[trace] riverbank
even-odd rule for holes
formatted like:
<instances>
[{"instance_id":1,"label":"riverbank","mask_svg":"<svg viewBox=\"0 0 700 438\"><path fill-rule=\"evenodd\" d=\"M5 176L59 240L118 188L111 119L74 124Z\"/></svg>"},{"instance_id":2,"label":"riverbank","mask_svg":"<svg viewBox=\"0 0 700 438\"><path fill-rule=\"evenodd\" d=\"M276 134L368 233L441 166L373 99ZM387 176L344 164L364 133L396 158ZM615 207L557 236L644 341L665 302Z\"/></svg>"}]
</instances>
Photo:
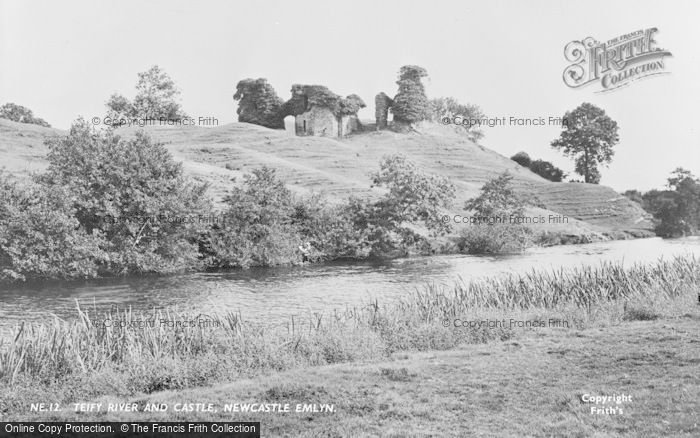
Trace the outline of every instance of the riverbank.
<instances>
[{"instance_id":1,"label":"riverbank","mask_svg":"<svg viewBox=\"0 0 700 438\"><path fill-rule=\"evenodd\" d=\"M503 342L461 346L452 350L392 354L386 361L333 365L276 373L212 387L162 392L125 398L101 397L90 401L97 403L134 403L142 409L146 404L169 405L171 412L137 412L37 414L17 416L38 420L125 421L261 421L263 436L315 437L320 436L422 436L577 437L690 437L700 435L700 378L697 372L700 356L700 306L689 304L683 315L652 320L630 321L582 330L557 328L543 328L529 331ZM222 406L247 403L291 404L292 413L225 413ZM189 403L211 403L219 412L172 412L176 404ZM334 412L296 413L297 404L333 404ZM625 395L630 401L602 404L588 402L592 396ZM615 413L606 414L592 408L604 409L613 406Z\"/></svg>"},{"instance_id":2,"label":"riverbank","mask_svg":"<svg viewBox=\"0 0 700 438\"><path fill-rule=\"evenodd\" d=\"M0 347L1 413L7 419L32 418L31 403L58 403L63 406L104 397L124 398L167 390L180 390L245 379L286 370L309 370L313 367L346 362L384 361L399 354L421 351L448 350L467 345L514 339L523 330L536 332L553 324L572 330L615 325L624 320L644 320L683 315L694 305L700 285L700 259L678 258L646 266L638 265L628 268L608 263L599 266L515 275L461 283L452 288L429 286L395 303L370 302L365 307L348 309L342 313L317 315L307 320L291 320L287 326L274 330L261 324L246 324L233 314L214 317L215 325L176 327L143 324L144 321L186 321L187 315L160 313L137 315L127 311L104 315L82 313L77 321L57 321L53 324L26 325L7 343ZM403 371L391 378L404 379ZM473 321L506 321L500 324Z\"/></svg>"}]
</instances>

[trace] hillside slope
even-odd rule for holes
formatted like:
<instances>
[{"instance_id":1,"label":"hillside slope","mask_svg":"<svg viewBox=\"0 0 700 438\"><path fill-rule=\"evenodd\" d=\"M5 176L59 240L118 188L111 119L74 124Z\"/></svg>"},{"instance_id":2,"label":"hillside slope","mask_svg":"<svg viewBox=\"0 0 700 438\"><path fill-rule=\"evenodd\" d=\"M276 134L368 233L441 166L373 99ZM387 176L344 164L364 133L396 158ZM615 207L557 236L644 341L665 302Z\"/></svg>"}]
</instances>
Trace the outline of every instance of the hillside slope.
<instances>
[{"instance_id":1,"label":"hillside slope","mask_svg":"<svg viewBox=\"0 0 700 438\"><path fill-rule=\"evenodd\" d=\"M395 153L405 154L428 172L448 177L457 186L457 199L453 213L466 215L463 202L477 194L480 187L489 179L506 170L513 175L516 188L530 199L536 198L547 209L529 208L527 215L561 214L570 217L569 224L545 224L548 230L572 234L601 233L615 234L626 230L636 235L650 228L649 216L636 204L605 186L574 183L551 183L498 153L471 142L450 127L428 126L420 133L400 134L389 131L360 133L341 140L317 137L297 137L285 131L278 131L244 123L232 123L213 128L160 126L146 127L146 131L156 139L165 143L177 160L182 161L186 171L196 179L209 182L214 199L219 201L232 184L232 180L241 181L243 175L262 165L274 167L293 191L303 194L320 191L332 200L341 200L352 194L374 196L380 192L370 188L370 172L376 170L382 157ZM46 166L44 139L52 135L65 135L65 131L17 123L0 119L0 165L21 176ZM137 128L121 128L117 131L126 137L133 136Z\"/></svg>"}]
</instances>

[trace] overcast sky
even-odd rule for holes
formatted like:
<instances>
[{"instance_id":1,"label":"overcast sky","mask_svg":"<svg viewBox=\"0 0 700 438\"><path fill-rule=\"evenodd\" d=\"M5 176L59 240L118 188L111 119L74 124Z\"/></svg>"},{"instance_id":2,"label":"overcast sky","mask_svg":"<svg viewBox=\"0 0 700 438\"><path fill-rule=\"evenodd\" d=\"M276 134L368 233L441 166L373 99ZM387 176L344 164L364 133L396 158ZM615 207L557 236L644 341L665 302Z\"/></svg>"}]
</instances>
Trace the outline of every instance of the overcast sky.
<instances>
[{"instance_id":1,"label":"overcast sky","mask_svg":"<svg viewBox=\"0 0 700 438\"><path fill-rule=\"evenodd\" d=\"M619 124L621 140L610 168L603 170L602 183L619 190L660 188L674 167L684 166L700 176L700 49L700 1L473 1L269 1L262 2L124 1L0 1L0 104L12 102L26 106L56 127L67 129L76 117L104 116L106 99L115 91L132 98L138 73L157 63L173 78L182 90L182 105L191 117L214 116L221 124L236 121L234 94L236 81L250 77L266 77L285 100L293 83L322 84L341 95L357 93L369 104L360 117L373 118L373 96L380 91L395 95L397 70L405 63L425 66L430 76L426 84L429 97L452 96L463 102L478 104L490 117L556 117L586 101L602 107ZM647 78L610 93L595 93L600 86L571 89L562 82L562 72L568 64L563 53L566 43L590 36L600 41L649 27L658 27L657 44L674 55L664 60L669 74ZM535 158L544 158L571 172L573 163L549 146L560 130L554 126L504 127L486 129L482 144L508 157L522 149Z\"/></svg>"}]
</instances>

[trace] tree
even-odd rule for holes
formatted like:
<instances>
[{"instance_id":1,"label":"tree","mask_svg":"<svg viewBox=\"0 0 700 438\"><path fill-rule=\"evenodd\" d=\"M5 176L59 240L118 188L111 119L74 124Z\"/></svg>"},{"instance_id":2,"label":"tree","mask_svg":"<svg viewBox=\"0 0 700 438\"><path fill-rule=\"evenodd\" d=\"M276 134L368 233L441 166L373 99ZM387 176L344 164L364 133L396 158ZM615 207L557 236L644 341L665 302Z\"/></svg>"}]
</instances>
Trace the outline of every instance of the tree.
<instances>
[{"instance_id":1,"label":"tree","mask_svg":"<svg viewBox=\"0 0 700 438\"><path fill-rule=\"evenodd\" d=\"M46 127L52 127L44 120L34 116L31 110L23 106L12 103L7 103L0 108L0 118L2 118L21 123L33 124Z\"/></svg>"},{"instance_id":2,"label":"tree","mask_svg":"<svg viewBox=\"0 0 700 438\"><path fill-rule=\"evenodd\" d=\"M456 117L459 116L463 122L458 125L466 131L471 140L475 141L483 138L483 132L478 128L478 124L474 122L470 123L470 121L474 121L482 119L485 117L481 109L477 105L469 104L462 104L452 97L442 97L430 100L433 115L432 119L439 122L443 118L447 117L451 120Z\"/></svg>"},{"instance_id":3,"label":"tree","mask_svg":"<svg viewBox=\"0 0 700 438\"><path fill-rule=\"evenodd\" d=\"M563 129L559 138L554 140L551 144L556 149L563 150L564 154L575 159L575 171L584 177L586 183L599 183L600 179L599 165L610 163L614 154L613 147L619 140L617 123L607 116L605 111L589 103L584 103L572 111L567 111L564 117Z\"/></svg>"},{"instance_id":4,"label":"tree","mask_svg":"<svg viewBox=\"0 0 700 438\"><path fill-rule=\"evenodd\" d=\"M548 180L555 182L561 182L566 175L563 171L555 166L550 162L539 159L531 162L529 166L530 170L542 177Z\"/></svg>"},{"instance_id":5,"label":"tree","mask_svg":"<svg viewBox=\"0 0 700 438\"><path fill-rule=\"evenodd\" d=\"M393 100L394 102L391 110L394 117L394 121L411 124L431 118L431 109L421 79L428 76L427 72L423 67L412 65L407 65L400 68L398 86L398 92Z\"/></svg>"},{"instance_id":6,"label":"tree","mask_svg":"<svg viewBox=\"0 0 700 438\"><path fill-rule=\"evenodd\" d=\"M239 101L237 112L239 122L251 123L274 129L284 129L284 116L282 113L282 106L284 101L278 97L273 87L263 78L256 79L244 79L238 82L233 99Z\"/></svg>"},{"instance_id":7,"label":"tree","mask_svg":"<svg viewBox=\"0 0 700 438\"><path fill-rule=\"evenodd\" d=\"M472 211L479 220L461 231L457 246L461 251L474 254L519 252L532 244L532 230L518 221L511 222L511 218L524 216L525 204L512 188L512 177L507 171L488 181L482 186L480 195L467 201L464 208Z\"/></svg>"},{"instance_id":8,"label":"tree","mask_svg":"<svg viewBox=\"0 0 700 438\"><path fill-rule=\"evenodd\" d=\"M499 217L522 216L524 211L524 204L512 187L512 182L513 176L507 171L499 175L499 176L488 181L482 186L480 195L467 201L465 205L465 209L473 211L480 217L488 218L495 217Z\"/></svg>"},{"instance_id":9,"label":"tree","mask_svg":"<svg viewBox=\"0 0 700 438\"><path fill-rule=\"evenodd\" d=\"M182 110L178 101L180 91L168 74L163 71L157 65L144 72L138 73L138 80L136 86L136 95L133 102L121 95L117 94L112 95L106 104L109 111L109 115L113 120L123 118L130 118L176 120L187 118L187 114Z\"/></svg>"},{"instance_id":10,"label":"tree","mask_svg":"<svg viewBox=\"0 0 700 438\"><path fill-rule=\"evenodd\" d=\"M198 239L204 226L196 218L209 213L209 202L205 195L206 185L194 185L184 176L182 165L175 161L163 144L154 142L144 132L138 132L134 138L129 140L117 136L112 131L98 132L86 121L80 119L72 125L68 135L47 140L49 165L46 173L37 179L45 187L65 186L77 221L86 233L100 232L107 241L103 248L108 255L109 265L104 268L118 274L145 272L177 272L195 267L198 262Z\"/></svg>"},{"instance_id":11,"label":"tree","mask_svg":"<svg viewBox=\"0 0 700 438\"><path fill-rule=\"evenodd\" d=\"M526 152L522 151L521 151L512 156L511 159L512 160L516 162L520 165L524 167L529 167L532 161L528 154Z\"/></svg>"},{"instance_id":12,"label":"tree","mask_svg":"<svg viewBox=\"0 0 700 438\"><path fill-rule=\"evenodd\" d=\"M219 267L230 267L271 266L301 262L301 254L299 250L302 239L292 220L295 210L294 202L291 191L277 177L274 169L262 167L245 176L243 187L235 187L224 201L227 206L223 223L216 226L211 233L211 248Z\"/></svg>"},{"instance_id":13,"label":"tree","mask_svg":"<svg viewBox=\"0 0 700 438\"><path fill-rule=\"evenodd\" d=\"M373 174L373 186L387 188L387 193L377 201L370 201L365 199L351 198L347 211L347 215L352 223L357 236L356 240L367 245L370 256L384 256L399 251L405 252L411 247L424 242L424 238L416 231L416 226L421 226L434 236L443 235L451 230L451 225L443 220L443 210L451 207L455 194L455 187L450 181L442 177L427 174L419 170L415 164L402 155L392 155L384 158L380 164L380 170Z\"/></svg>"},{"instance_id":14,"label":"tree","mask_svg":"<svg viewBox=\"0 0 700 438\"><path fill-rule=\"evenodd\" d=\"M87 234L75 218L68 190L59 186L44 188L35 184L23 186L0 169L0 281L49 277L54 278L88 278L97 276L99 263L104 261L105 255L99 246L105 243L99 233Z\"/></svg>"},{"instance_id":15,"label":"tree","mask_svg":"<svg viewBox=\"0 0 700 438\"><path fill-rule=\"evenodd\" d=\"M664 237L675 237L696 234L700 228L700 180L690 172L682 168L677 168L668 179L667 185L668 189L663 191L653 190L643 195L644 207L653 214L657 222L656 233Z\"/></svg>"}]
</instances>

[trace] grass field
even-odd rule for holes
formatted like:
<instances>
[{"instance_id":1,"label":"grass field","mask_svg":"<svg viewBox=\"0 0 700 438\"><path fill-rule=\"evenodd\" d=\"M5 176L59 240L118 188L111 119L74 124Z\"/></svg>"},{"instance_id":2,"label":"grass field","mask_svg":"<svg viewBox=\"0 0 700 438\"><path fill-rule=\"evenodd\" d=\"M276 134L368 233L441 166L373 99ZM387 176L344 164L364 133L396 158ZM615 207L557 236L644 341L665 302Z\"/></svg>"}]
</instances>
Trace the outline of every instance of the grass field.
<instances>
[{"instance_id":1,"label":"grass field","mask_svg":"<svg viewBox=\"0 0 700 438\"><path fill-rule=\"evenodd\" d=\"M285 131L273 130L246 123L231 123L213 128L162 126L145 127L146 131L156 139L165 143L177 160L182 162L187 173L198 179L210 183L211 196L216 200L222 199L234 179L240 182L243 175L263 165L275 168L288 186L297 193L323 192L331 199L344 199L351 195L373 195L369 173L377 169L381 158L390 154L403 153L426 171L450 178L458 190L453 214L466 214L463 207L466 200L476 195L483 183L507 169L514 177L514 187L531 200L537 198L547 209L529 208L527 215L567 215L570 220L568 224L547 223L542 228L552 232L601 238L603 233L623 238L625 231L632 235L650 234L649 216L637 205L608 187L590 184L549 182L504 156L470 141L450 127L427 125L421 134L400 134L389 131L360 133L341 140L317 137L296 137ZM42 141L49 135L65 135L65 131L18 123L0 119L0 153L3 157L2 166L19 175L42 169L46 164L44 157L47 151ZM124 136L132 136L138 128L126 127L117 130Z\"/></svg>"},{"instance_id":2,"label":"grass field","mask_svg":"<svg viewBox=\"0 0 700 438\"><path fill-rule=\"evenodd\" d=\"M448 351L394 354L389 360L377 363L341 364L272 374L225 385L119 399L104 397L92 401L100 403L165 403L172 407L177 403L211 403L218 407L218 413L89 413L46 416L61 419L132 421L136 420L169 421L261 421L263 437L357 437L368 436L401 437L698 437L700 432L700 312L697 306L680 317L628 322L584 330L547 328L530 331L504 342L465 346ZM333 403L335 412L238 414L224 413L221 407L228 403L266 403ZM582 401L585 395L614 395L631 395L631 401L621 403L622 412L608 415L590 413L595 404Z\"/></svg>"}]
</instances>

